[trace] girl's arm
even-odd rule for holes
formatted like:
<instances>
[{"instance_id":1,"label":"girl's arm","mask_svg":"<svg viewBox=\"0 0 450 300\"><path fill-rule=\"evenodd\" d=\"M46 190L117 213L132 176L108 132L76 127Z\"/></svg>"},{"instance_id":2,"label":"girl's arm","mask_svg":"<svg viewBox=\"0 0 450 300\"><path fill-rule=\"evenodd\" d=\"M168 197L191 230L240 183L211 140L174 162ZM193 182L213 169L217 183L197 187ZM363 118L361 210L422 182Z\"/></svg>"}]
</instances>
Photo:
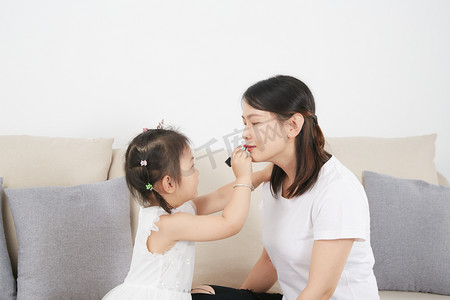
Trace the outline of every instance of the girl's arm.
<instances>
[{"instance_id":1,"label":"girl's arm","mask_svg":"<svg viewBox=\"0 0 450 300\"><path fill-rule=\"evenodd\" d=\"M231 189L231 199L224 209L222 215L215 215L201 216L184 213L178 213L171 215L162 216L156 225L160 228L160 234L173 241L183 240L192 241L210 241L222 239L236 234L242 229L249 211L251 189L246 186L237 186ZM251 185L252 173L251 159L245 151L237 149L233 152L232 159L232 165L236 178L235 184Z\"/></svg>"},{"instance_id":2,"label":"girl's arm","mask_svg":"<svg viewBox=\"0 0 450 300\"><path fill-rule=\"evenodd\" d=\"M329 299L334 293L337 286L346 262L354 242L354 239L340 239L336 240L318 240L314 241L312 252L309 274L309 279L305 288L298 297L297 300L322 299Z\"/></svg>"},{"instance_id":3,"label":"girl's arm","mask_svg":"<svg viewBox=\"0 0 450 300\"><path fill-rule=\"evenodd\" d=\"M196 198L192 201L195 203L197 210L197 215L207 215L223 210L227 203L230 201L233 189L232 186L238 182L234 181L223 186L217 190L208 194ZM262 182L270 180L273 164L270 164L262 170L253 173L252 176L251 181L253 184L254 188L257 188Z\"/></svg>"},{"instance_id":4,"label":"girl's arm","mask_svg":"<svg viewBox=\"0 0 450 300\"><path fill-rule=\"evenodd\" d=\"M277 273L275 269L265 248L263 248L263 251L259 259L242 285L240 289L246 289L251 290L255 292L266 292L274 285L277 280Z\"/></svg>"}]
</instances>

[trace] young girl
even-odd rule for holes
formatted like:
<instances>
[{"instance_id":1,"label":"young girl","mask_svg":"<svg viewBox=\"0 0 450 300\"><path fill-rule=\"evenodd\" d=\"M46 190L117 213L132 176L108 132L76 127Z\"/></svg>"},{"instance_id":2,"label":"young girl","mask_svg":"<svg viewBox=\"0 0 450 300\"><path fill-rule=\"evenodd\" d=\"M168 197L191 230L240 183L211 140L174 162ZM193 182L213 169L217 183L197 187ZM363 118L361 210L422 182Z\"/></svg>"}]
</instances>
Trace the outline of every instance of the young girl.
<instances>
[{"instance_id":1,"label":"young girl","mask_svg":"<svg viewBox=\"0 0 450 300\"><path fill-rule=\"evenodd\" d=\"M154 129L145 131L133 139L127 149L125 159L125 172L127 184L133 196L140 201L141 207L132 260L129 272L123 283L110 291L103 299L132 299L185 300L192 299L190 295L194 262L194 241L212 241L232 236L239 232L243 226L249 209L250 195L253 188L251 159L245 150L235 149L232 155L232 166L236 181L210 194L196 199L199 173L195 166L188 139L183 135L173 130L163 129ZM261 173L256 172L253 178L259 186ZM200 216L215 212L223 209L222 215Z\"/></svg>"}]
</instances>

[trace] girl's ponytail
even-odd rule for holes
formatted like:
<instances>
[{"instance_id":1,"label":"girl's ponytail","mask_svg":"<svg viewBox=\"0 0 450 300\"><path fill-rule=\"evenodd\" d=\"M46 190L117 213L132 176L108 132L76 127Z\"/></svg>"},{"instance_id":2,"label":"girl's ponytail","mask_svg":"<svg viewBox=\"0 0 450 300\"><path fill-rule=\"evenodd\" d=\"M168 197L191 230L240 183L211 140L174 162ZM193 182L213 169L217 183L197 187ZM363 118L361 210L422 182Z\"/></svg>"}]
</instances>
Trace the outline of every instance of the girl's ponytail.
<instances>
[{"instance_id":1,"label":"girl's ponytail","mask_svg":"<svg viewBox=\"0 0 450 300\"><path fill-rule=\"evenodd\" d=\"M157 202L164 210L170 214L173 208L157 191L153 189L152 192Z\"/></svg>"}]
</instances>

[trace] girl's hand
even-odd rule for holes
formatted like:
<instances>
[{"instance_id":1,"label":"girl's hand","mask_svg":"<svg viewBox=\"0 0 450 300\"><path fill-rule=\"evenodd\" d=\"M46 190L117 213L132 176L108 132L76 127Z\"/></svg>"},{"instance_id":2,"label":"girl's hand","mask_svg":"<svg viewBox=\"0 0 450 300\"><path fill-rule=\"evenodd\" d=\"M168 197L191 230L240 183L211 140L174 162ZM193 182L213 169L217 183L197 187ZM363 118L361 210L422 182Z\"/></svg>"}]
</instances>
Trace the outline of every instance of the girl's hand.
<instances>
[{"instance_id":1,"label":"girl's hand","mask_svg":"<svg viewBox=\"0 0 450 300\"><path fill-rule=\"evenodd\" d=\"M237 179L240 178L244 179L245 181L249 180L251 185L252 165L252 160L250 156L248 154L246 150L242 150L240 146L233 151L231 158L231 163L233 171Z\"/></svg>"}]
</instances>

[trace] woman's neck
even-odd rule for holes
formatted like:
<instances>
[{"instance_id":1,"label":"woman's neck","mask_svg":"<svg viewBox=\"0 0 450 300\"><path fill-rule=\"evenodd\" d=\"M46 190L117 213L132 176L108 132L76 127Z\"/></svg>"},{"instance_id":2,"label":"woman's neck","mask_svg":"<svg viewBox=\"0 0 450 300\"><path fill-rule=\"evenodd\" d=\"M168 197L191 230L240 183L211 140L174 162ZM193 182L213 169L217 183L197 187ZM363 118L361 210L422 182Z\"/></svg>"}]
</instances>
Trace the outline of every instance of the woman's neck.
<instances>
[{"instance_id":1,"label":"woman's neck","mask_svg":"<svg viewBox=\"0 0 450 300\"><path fill-rule=\"evenodd\" d=\"M286 174L285 182L286 181L292 183L294 180L296 176L297 163L296 156L295 147L286 147L285 150L276 157L272 162L283 170Z\"/></svg>"}]
</instances>

